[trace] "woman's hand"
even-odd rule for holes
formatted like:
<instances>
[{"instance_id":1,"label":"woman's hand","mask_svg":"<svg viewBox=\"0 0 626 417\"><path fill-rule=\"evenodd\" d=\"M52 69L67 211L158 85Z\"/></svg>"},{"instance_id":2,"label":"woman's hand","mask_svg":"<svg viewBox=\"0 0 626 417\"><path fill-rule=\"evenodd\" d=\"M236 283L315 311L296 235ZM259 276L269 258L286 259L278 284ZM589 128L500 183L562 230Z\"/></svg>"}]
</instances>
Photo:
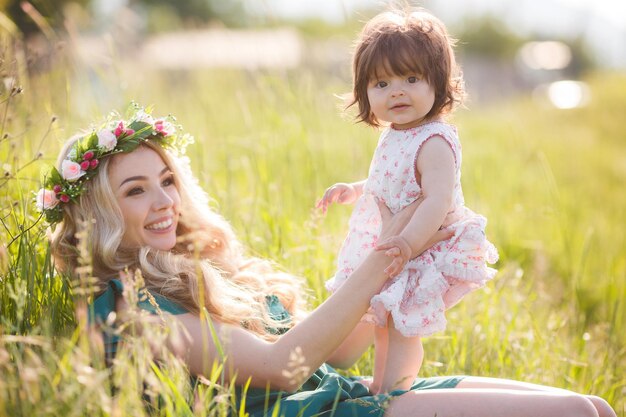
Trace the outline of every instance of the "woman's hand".
<instances>
[{"instance_id":1,"label":"woman's hand","mask_svg":"<svg viewBox=\"0 0 626 417\"><path fill-rule=\"evenodd\" d=\"M389 257L393 258L392 262L384 271L390 278L394 277L401 272L408 261L413 257L411 247L407 240L401 235L396 235L385 240L377 245L376 250L385 250L385 255Z\"/></svg>"},{"instance_id":2,"label":"woman's hand","mask_svg":"<svg viewBox=\"0 0 626 417\"><path fill-rule=\"evenodd\" d=\"M409 222L416 210L423 201L421 197L394 215L391 212L384 202L380 201L377 202L382 220L381 233L378 240L382 243L375 250L386 250L390 251L388 256L395 257L400 255L402 249L396 250L392 249L397 245L386 245L384 244L390 242L395 242L394 238L398 236ZM449 239L453 235L452 231L446 230L438 230L434 235L430 237L423 247L419 249L416 253L412 253L412 258L416 257L437 243Z\"/></svg>"}]
</instances>

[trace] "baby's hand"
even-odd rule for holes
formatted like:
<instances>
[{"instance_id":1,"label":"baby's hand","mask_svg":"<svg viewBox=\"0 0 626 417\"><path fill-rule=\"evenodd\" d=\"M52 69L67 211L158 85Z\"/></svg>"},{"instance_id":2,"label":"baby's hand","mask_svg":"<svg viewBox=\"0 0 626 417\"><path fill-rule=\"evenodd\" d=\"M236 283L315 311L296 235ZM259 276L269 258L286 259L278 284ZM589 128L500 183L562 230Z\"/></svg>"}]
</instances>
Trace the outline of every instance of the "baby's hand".
<instances>
[{"instance_id":1,"label":"baby's hand","mask_svg":"<svg viewBox=\"0 0 626 417\"><path fill-rule=\"evenodd\" d=\"M352 184L344 183L337 183L327 189L321 199L316 203L316 208L321 209L324 214L326 213L328 205L333 203L344 204L352 204L357 199L358 195L357 191Z\"/></svg>"},{"instance_id":2,"label":"baby's hand","mask_svg":"<svg viewBox=\"0 0 626 417\"><path fill-rule=\"evenodd\" d=\"M384 271L390 278L394 277L401 272L407 262L411 259L412 251L411 247L405 238L399 235L389 238L377 245L376 250L386 250L385 255L393 258L392 262Z\"/></svg>"}]
</instances>

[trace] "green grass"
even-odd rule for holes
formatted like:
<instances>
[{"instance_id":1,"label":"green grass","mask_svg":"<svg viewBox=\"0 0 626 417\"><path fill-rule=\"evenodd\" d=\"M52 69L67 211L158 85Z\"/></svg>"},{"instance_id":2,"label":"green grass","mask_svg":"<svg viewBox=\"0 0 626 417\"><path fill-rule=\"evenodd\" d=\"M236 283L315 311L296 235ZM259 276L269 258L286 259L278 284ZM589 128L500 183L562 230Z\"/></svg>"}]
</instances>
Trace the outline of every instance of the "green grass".
<instances>
[{"instance_id":1,"label":"green grass","mask_svg":"<svg viewBox=\"0 0 626 417\"><path fill-rule=\"evenodd\" d=\"M375 130L354 124L337 110L341 103L333 96L349 90L348 81L303 69L293 72L200 71L185 73L113 66L94 72L62 60L53 69L20 81L25 91L10 98L10 90L0 90L0 158L2 162L0 250L0 415L186 415L192 395L182 368L175 360L157 373L141 345L132 345L110 380L105 366L97 360L98 346L74 316L75 296L66 283L53 273L47 252L45 230L32 206L33 191L39 188L40 168L53 161L63 139L113 108L123 110L130 99L155 106L157 114L172 112L196 139L189 156L199 179L214 200L212 204L232 222L251 253L276 260L287 269L307 279L312 308L326 297L323 282L333 273L335 256L346 231L350 207L333 207L325 219L312 210L315 201L330 183L364 179L378 134ZM467 205L489 218L488 235L500 251L499 276L485 289L472 294L448 313L449 324L446 332L425 340L425 361L421 375L466 374L520 379L599 395L607 399L621 416L625 415L626 371L626 256L623 226L625 216L626 140L622 120L626 110L626 75L604 73L588 78L593 96L588 107L566 111L546 108L524 97L491 106L475 106L454 116L464 148L463 181ZM195 407L222 416L229 400L229 390L213 392L203 387ZM350 372L371 373L372 353L365 356ZM21 72L10 52L1 69L9 75ZM160 410L145 408L144 387ZM112 397L109 386L123 381L122 389Z\"/></svg>"}]
</instances>

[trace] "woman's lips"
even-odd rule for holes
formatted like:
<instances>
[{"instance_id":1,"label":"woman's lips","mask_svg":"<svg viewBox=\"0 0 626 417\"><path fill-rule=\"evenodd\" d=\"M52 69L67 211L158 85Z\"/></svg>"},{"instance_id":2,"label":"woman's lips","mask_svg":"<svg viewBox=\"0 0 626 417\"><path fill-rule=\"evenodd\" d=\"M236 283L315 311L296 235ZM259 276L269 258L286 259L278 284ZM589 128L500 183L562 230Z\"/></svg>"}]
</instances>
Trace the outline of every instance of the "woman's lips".
<instances>
[{"instance_id":1,"label":"woman's lips","mask_svg":"<svg viewBox=\"0 0 626 417\"><path fill-rule=\"evenodd\" d=\"M162 220L160 219L156 222L154 222L146 226L145 225L145 229L150 231L159 233L166 232L170 231L173 226L175 222L173 217L169 217Z\"/></svg>"}]
</instances>

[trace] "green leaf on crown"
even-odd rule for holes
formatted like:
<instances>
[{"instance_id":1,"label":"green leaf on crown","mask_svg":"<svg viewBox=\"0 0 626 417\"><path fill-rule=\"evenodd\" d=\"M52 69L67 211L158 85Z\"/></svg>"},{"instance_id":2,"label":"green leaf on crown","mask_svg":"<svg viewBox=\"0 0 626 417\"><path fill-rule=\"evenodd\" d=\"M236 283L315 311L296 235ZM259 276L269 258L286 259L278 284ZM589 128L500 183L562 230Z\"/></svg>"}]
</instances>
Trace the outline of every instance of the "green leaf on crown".
<instances>
[{"instance_id":1,"label":"green leaf on crown","mask_svg":"<svg viewBox=\"0 0 626 417\"><path fill-rule=\"evenodd\" d=\"M153 126L147 122L135 120L128 125L128 128L133 129L135 132L132 136L140 135L143 138L150 136L153 132Z\"/></svg>"},{"instance_id":2,"label":"green leaf on crown","mask_svg":"<svg viewBox=\"0 0 626 417\"><path fill-rule=\"evenodd\" d=\"M57 184L62 184L64 180L59 172L56 167L53 166L50 171L47 175L45 181L45 188L52 189L53 186Z\"/></svg>"},{"instance_id":3,"label":"green leaf on crown","mask_svg":"<svg viewBox=\"0 0 626 417\"><path fill-rule=\"evenodd\" d=\"M46 221L51 224L59 222L62 220L62 209L58 206L52 209L46 210L45 213Z\"/></svg>"},{"instance_id":4,"label":"green leaf on crown","mask_svg":"<svg viewBox=\"0 0 626 417\"><path fill-rule=\"evenodd\" d=\"M97 150L98 146L98 139L97 134L98 133L94 132L86 138L86 142L87 150L91 150L93 151Z\"/></svg>"},{"instance_id":5,"label":"green leaf on crown","mask_svg":"<svg viewBox=\"0 0 626 417\"><path fill-rule=\"evenodd\" d=\"M95 138L95 143L97 146L97 136L95 132L92 133L78 140L74 146L76 153L73 159L76 163L82 161L82 155L93 147L89 146L93 143Z\"/></svg>"},{"instance_id":6,"label":"green leaf on crown","mask_svg":"<svg viewBox=\"0 0 626 417\"><path fill-rule=\"evenodd\" d=\"M135 131L132 135L120 138L116 146L116 150L125 153L130 152L137 148L140 143L144 142L147 138L153 134L153 127L148 123L140 121L134 121L126 127Z\"/></svg>"}]
</instances>

